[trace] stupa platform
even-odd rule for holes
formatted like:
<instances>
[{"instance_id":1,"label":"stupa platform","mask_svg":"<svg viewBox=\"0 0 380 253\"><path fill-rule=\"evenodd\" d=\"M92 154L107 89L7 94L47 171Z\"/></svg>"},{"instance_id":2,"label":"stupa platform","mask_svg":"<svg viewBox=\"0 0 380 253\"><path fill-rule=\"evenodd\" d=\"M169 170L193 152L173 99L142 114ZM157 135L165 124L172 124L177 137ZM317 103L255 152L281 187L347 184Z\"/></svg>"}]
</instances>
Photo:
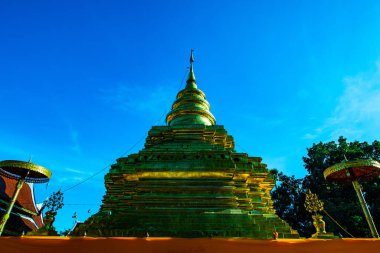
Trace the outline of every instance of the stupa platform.
<instances>
[{"instance_id":1,"label":"stupa platform","mask_svg":"<svg viewBox=\"0 0 380 253\"><path fill-rule=\"evenodd\" d=\"M310 253L314 252L333 253L341 252L350 253L380 252L380 239L338 239L328 240L306 239L259 240L238 238L223 239L215 238L210 239L204 238L185 239L179 238L157 238L113 237L25 237L0 237L0 252L24 253L25 252L32 253L36 252L41 253L45 252L64 253L70 252L79 253L83 252L102 253L120 252L139 253L216 253L246 253L250 252L271 253L277 252L286 253Z\"/></svg>"}]
</instances>

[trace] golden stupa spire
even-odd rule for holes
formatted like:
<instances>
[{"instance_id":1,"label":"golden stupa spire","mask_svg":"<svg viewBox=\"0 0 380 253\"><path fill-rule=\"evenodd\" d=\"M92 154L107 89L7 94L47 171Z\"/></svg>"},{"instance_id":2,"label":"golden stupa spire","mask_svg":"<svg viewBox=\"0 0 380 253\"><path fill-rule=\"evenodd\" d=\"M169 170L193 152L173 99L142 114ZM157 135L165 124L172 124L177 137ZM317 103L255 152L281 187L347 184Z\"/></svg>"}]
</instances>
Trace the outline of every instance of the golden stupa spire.
<instances>
[{"instance_id":1,"label":"golden stupa spire","mask_svg":"<svg viewBox=\"0 0 380 253\"><path fill-rule=\"evenodd\" d=\"M191 49L190 60L190 64L188 78L186 84L187 82L186 88L197 88L196 83L195 74L194 76L193 64L194 60L193 51L195 50Z\"/></svg>"},{"instance_id":2,"label":"golden stupa spire","mask_svg":"<svg viewBox=\"0 0 380 253\"><path fill-rule=\"evenodd\" d=\"M197 88L193 67L194 58L193 54L193 50L191 50L190 59L190 64L188 78L186 82L186 87L178 93L176 101L172 104L172 110L167 114L166 121L168 125L215 125L216 121L214 117L210 111L210 106L205 97L204 93Z\"/></svg>"}]
</instances>

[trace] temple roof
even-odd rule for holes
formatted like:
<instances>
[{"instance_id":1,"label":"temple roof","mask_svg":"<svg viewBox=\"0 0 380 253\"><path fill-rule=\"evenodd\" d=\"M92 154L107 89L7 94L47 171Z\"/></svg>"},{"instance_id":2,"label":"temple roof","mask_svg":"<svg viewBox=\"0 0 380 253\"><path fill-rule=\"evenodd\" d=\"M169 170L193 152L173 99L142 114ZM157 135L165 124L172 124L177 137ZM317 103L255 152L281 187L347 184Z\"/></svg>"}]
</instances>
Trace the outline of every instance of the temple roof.
<instances>
[{"instance_id":1,"label":"temple roof","mask_svg":"<svg viewBox=\"0 0 380 253\"><path fill-rule=\"evenodd\" d=\"M20 193L17 199L15 206L18 209L24 209L24 211L28 213L28 211L31 213L38 213L39 211L36 205L34 197L33 184L31 183L24 183L23 187L21 188ZM13 195L16 189L17 181L0 175L0 198L1 202L6 201L4 202L9 202Z\"/></svg>"},{"instance_id":2,"label":"temple roof","mask_svg":"<svg viewBox=\"0 0 380 253\"><path fill-rule=\"evenodd\" d=\"M34 194L33 185L32 183L24 183L21 189L15 205L10 217L5 228L6 229L5 234L14 235L21 235L22 231L27 232L31 230L36 230L43 226L43 222L42 215L35 202ZM0 175L0 218L4 213L6 208L16 189L17 181L13 179Z\"/></svg>"},{"instance_id":3,"label":"temple roof","mask_svg":"<svg viewBox=\"0 0 380 253\"><path fill-rule=\"evenodd\" d=\"M196 81L193 68L194 57L193 56L193 50L191 50L189 71L188 78L186 82L186 87L178 93L175 101L172 106L171 110L166 117L166 121L169 126L176 125L215 125L216 123L215 118L210 111L210 106L205 97L205 94L201 90L197 88Z\"/></svg>"}]
</instances>

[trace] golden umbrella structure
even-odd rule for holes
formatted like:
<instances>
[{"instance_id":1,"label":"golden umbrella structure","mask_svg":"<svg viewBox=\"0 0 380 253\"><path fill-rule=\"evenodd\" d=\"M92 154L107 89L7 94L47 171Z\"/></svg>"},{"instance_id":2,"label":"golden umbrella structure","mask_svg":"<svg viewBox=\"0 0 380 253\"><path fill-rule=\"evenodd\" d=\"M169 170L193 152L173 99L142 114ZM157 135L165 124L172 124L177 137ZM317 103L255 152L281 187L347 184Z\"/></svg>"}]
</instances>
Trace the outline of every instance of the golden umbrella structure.
<instances>
[{"instance_id":1,"label":"golden umbrella structure","mask_svg":"<svg viewBox=\"0 0 380 253\"><path fill-rule=\"evenodd\" d=\"M14 179L18 181L16 187L15 191L9 204L0 222L0 237L5 227L6 223L10 216L12 209L23 186L24 182L33 183L44 183L48 182L51 176L51 172L47 168L28 162L13 160L5 160L0 162L0 174L6 177Z\"/></svg>"},{"instance_id":2,"label":"golden umbrella structure","mask_svg":"<svg viewBox=\"0 0 380 253\"><path fill-rule=\"evenodd\" d=\"M380 174L380 163L376 161L372 160L355 160L353 161L345 161L327 168L324 172L324 176L327 181L339 183L352 183L353 186L356 192L367 221L371 231L372 236L376 238L380 238L378 233L374 222L367 205L362 192L362 185L358 182L372 179Z\"/></svg>"}]
</instances>

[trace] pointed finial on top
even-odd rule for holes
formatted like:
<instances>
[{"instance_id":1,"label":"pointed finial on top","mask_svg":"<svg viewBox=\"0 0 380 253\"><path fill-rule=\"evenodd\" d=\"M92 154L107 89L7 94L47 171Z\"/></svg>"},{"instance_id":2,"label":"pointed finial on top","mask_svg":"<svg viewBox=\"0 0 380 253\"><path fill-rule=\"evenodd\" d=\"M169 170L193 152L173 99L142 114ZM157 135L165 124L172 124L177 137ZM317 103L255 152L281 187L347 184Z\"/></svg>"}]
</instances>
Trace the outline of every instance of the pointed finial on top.
<instances>
[{"instance_id":1,"label":"pointed finial on top","mask_svg":"<svg viewBox=\"0 0 380 253\"><path fill-rule=\"evenodd\" d=\"M190 65L192 65L194 61L193 51L195 50L191 49L190 61Z\"/></svg>"},{"instance_id":2,"label":"pointed finial on top","mask_svg":"<svg viewBox=\"0 0 380 253\"><path fill-rule=\"evenodd\" d=\"M195 50L191 49L190 60L189 74L188 76L186 88L197 88L196 83L196 81L193 69L193 64L194 60L193 51Z\"/></svg>"}]
</instances>

